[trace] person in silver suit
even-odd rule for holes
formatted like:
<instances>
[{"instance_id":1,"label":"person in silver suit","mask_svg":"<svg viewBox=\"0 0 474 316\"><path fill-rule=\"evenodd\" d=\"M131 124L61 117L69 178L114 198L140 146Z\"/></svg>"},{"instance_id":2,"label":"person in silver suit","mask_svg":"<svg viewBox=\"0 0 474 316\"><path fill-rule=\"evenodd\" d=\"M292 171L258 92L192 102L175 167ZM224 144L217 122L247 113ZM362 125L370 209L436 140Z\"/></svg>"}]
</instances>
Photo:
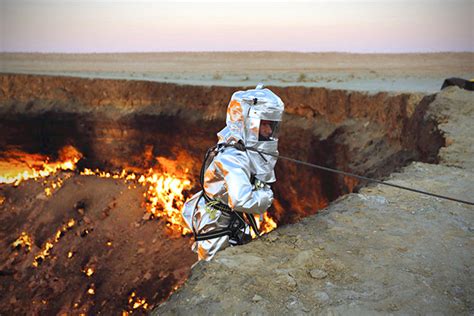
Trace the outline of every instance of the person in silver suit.
<instances>
[{"instance_id":1,"label":"person in silver suit","mask_svg":"<svg viewBox=\"0 0 474 316\"><path fill-rule=\"evenodd\" d=\"M259 84L256 88L245 91L238 91L233 94L227 109L226 126L217 134L218 141L217 145L209 149L204 160L201 172L201 182L202 190L190 198L183 207L182 214L185 223L194 233L195 241L192 248L198 255L199 260L211 260L217 252L230 245L239 245L251 241L251 229L258 235L258 229L255 221L254 214L262 214L271 206L273 199L273 193L269 184L276 182L274 168L278 158L255 151L256 150L278 155L278 140L277 135L284 109L284 104L278 96L268 89Z\"/></svg>"}]
</instances>

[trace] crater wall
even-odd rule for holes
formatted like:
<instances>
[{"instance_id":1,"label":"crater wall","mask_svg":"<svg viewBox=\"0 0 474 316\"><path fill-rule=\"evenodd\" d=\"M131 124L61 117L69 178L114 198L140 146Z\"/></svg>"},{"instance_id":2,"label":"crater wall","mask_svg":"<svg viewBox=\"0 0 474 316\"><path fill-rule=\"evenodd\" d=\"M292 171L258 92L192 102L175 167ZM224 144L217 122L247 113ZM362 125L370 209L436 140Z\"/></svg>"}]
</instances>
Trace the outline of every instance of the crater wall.
<instances>
[{"instance_id":1,"label":"crater wall","mask_svg":"<svg viewBox=\"0 0 474 316\"><path fill-rule=\"evenodd\" d=\"M202 157L206 150L216 142L216 134L224 125L227 104L233 92L251 87L189 86L154 82L26 75L1 75L0 126L3 132L0 138L0 152L14 146L26 151L55 155L63 145L74 145L88 158L81 162L84 166L111 169L127 166L146 168L158 162L152 158L158 156L177 161L197 179ZM280 154L294 158L372 177L382 177L413 160L436 162L438 150L445 143L435 124L424 116L428 105L434 98L429 95L384 93L369 94L361 92L302 87L269 87L285 101L285 115L280 136ZM353 179L297 165L281 160L277 165L277 183L273 186L277 198L272 213L279 223L293 222L302 217L315 212L339 196L357 189L363 184Z\"/></svg>"}]
</instances>

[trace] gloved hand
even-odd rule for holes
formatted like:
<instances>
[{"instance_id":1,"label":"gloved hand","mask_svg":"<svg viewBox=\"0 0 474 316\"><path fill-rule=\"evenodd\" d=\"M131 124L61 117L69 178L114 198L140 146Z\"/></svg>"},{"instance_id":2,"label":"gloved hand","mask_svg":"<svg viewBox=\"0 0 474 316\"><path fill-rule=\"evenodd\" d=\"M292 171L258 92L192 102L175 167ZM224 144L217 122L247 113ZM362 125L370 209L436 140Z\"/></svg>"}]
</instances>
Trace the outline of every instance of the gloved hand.
<instances>
[{"instance_id":1,"label":"gloved hand","mask_svg":"<svg viewBox=\"0 0 474 316\"><path fill-rule=\"evenodd\" d=\"M258 202L258 207L255 208L255 212L253 213L257 213L260 214L266 211L271 205L273 201L273 192L268 184L264 184L262 188L254 190L252 194L256 195Z\"/></svg>"},{"instance_id":2,"label":"gloved hand","mask_svg":"<svg viewBox=\"0 0 474 316\"><path fill-rule=\"evenodd\" d=\"M260 179L255 179L254 182L254 186L256 190L260 189L265 188L265 187L270 188L270 186L264 182L259 180Z\"/></svg>"}]
</instances>

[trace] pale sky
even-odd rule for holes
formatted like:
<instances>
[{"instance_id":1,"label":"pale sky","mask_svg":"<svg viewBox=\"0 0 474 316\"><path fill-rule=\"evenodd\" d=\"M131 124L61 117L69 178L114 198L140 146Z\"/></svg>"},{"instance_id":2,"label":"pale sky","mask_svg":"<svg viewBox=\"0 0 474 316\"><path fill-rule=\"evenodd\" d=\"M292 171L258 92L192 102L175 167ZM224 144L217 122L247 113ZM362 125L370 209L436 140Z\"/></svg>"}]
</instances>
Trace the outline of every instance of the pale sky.
<instances>
[{"instance_id":1,"label":"pale sky","mask_svg":"<svg viewBox=\"0 0 474 316\"><path fill-rule=\"evenodd\" d=\"M355 52L409 52L474 51L474 0L365 0L267 1L263 0L245 1L230 0L212 1L92 0L79 1L71 0L0 0L0 51L7 52L147 52L180 51L285 51L319 52L330 51Z\"/></svg>"}]
</instances>

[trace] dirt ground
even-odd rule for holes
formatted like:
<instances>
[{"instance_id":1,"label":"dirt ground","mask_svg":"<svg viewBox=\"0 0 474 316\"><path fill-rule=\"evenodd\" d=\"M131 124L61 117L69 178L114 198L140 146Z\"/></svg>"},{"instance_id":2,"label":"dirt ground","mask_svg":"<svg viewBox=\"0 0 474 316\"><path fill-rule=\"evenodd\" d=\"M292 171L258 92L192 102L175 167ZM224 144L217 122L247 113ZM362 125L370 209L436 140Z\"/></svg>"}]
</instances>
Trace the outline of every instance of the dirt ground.
<instances>
[{"instance_id":1,"label":"dirt ground","mask_svg":"<svg viewBox=\"0 0 474 316\"><path fill-rule=\"evenodd\" d=\"M474 311L474 243L474 210L472 206L421 195L381 185L365 187L359 192L341 197L320 213L307 218L296 224L278 228L266 236L245 246L229 248L219 253L212 262L201 262L193 268L191 277L183 287L172 295L171 299L153 311L153 315L231 314L236 315L316 314L325 315L375 315L382 314L405 315L472 315ZM474 105L472 93L455 88L449 88L438 94L435 100L430 106L429 114L436 118L449 141L448 145L440 152L441 163L437 165L414 162L398 173L393 174L386 181L463 199L473 201L474 183L473 163L474 139L471 131L474 120Z\"/></svg>"},{"instance_id":2,"label":"dirt ground","mask_svg":"<svg viewBox=\"0 0 474 316\"><path fill-rule=\"evenodd\" d=\"M1 66L0 72L61 75L95 78L127 79L167 82L198 85L251 86L260 81L273 86L309 86L374 92L383 91L408 92L435 92L439 90L444 80L449 77L474 78L474 53L388 54L309 53L274 52L195 53L102 54L22 54L0 53Z\"/></svg>"},{"instance_id":3,"label":"dirt ground","mask_svg":"<svg viewBox=\"0 0 474 316\"><path fill-rule=\"evenodd\" d=\"M190 238L181 236L167 228L162 220L146 220L143 195L145 188L138 184L122 180L79 175L74 173L62 172L47 181L57 181L60 177L64 181L62 187L47 198L44 193L45 183L31 180L21 183L18 188L11 185L0 185L0 246L2 250L0 257L0 315L55 315L63 313L71 314L99 314L118 315L125 311L142 314L164 299L187 278L191 266L196 260L195 254L190 251ZM23 232L28 236L30 245L22 244L14 245L15 241ZM47 255L43 252L48 241L52 246ZM38 257L42 252L44 257Z\"/></svg>"}]
</instances>

